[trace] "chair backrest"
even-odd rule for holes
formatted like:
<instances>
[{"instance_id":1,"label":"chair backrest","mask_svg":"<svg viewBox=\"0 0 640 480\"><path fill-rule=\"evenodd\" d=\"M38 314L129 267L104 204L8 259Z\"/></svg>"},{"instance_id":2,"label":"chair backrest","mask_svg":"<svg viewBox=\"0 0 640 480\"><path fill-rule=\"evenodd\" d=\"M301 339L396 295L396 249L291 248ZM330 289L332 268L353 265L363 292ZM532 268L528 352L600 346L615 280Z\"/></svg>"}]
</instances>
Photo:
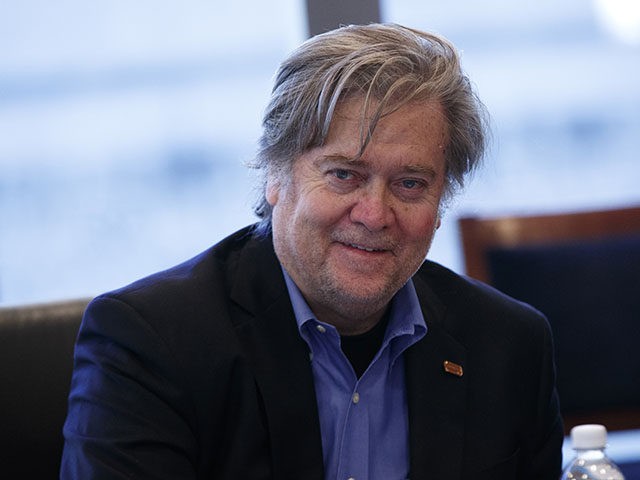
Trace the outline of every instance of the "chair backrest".
<instances>
[{"instance_id":1,"label":"chair backrest","mask_svg":"<svg viewBox=\"0 0 640 480\"><path fill-rule=\"evenodd\" d=\"M47 304L0 308L0 476L8 478L58 478L63 445L62 428L66 415L68 395L73 364L73 350L78 329L88 300L75 300Z\"/></svg>"},{"instance_id":2,"label":"chair backrest","mask_svg":"<svg viewBox=\"0 0 640 480\"><path fill-rule=\"evenodd\" d=\"M498 248L519 247L525 245L554 245L585 240L597 240L617 236L640 234L640 207L635 207L618 209L524 216L472 217L461 217L458 222L461 233L466 273L470 276L491 284L487 253L489 250Z\"/></svg>"},{"instance_id":3,"label":"chair backrest","mask_svg":"<svg viewBox=\"0 0 640 480\"><path fill-rule=\"evenodd\" d=\"M594 422L604 423L610 429L640 428L640 206L622 209L529 216L511 216L487 218L467 217L459 219L467 274L481 280L518 299L529 303L547 315L554 334L558 372L558 386L566 429L576 424Z\"/></svg>"}]
</instances>

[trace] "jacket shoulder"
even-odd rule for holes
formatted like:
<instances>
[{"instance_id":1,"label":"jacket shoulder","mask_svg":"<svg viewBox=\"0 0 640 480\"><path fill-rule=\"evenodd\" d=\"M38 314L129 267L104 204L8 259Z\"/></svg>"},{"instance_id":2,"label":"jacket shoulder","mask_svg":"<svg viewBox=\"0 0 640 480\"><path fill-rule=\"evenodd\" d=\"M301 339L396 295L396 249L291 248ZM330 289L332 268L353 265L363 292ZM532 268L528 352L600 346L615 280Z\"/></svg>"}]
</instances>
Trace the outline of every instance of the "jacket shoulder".
<instances>
[{"instance_id":1,"label":"jacket shoulder","mask_svg":"<svg viewBox=\"0 0 640 480\"><path fill-rule=\"evenodd\" d=\"M514 331L527 332L537 331L538 334L547 335L549 330L548 322L544 314L532 306L509 296L491 286L472 278L458 274L436 262L426 261L416 274L415 281L421 284L433 299L439 303L444 312L444 326L453 333L469 337L473 335L500 330L507 334Z\"/></svg>"},{"instance_id":2,"label":"jacket shoulder","mask_svg":"<svg viewBox=\"0 0 640 480\"><path fill-rule=\"evenodd\" d=\"M254 238L252 234L252 225L235 232L201 253L175 266L149 275L121 288L100 295L97 299L108 297L116 299L139 306L150 305L178 306L180 304L200 304L207 298L213 298L218 294L228 291L228 286L244 250L252 248L265 248L266 239L262 240Z\"/></svg>"}]
</instances>

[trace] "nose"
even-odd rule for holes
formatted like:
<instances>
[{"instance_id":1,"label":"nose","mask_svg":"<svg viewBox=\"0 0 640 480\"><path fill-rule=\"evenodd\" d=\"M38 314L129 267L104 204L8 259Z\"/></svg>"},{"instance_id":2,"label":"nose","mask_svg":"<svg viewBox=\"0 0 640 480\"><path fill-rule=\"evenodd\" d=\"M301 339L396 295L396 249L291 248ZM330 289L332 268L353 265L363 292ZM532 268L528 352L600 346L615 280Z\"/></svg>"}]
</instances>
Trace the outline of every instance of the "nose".
<instances>
[{"instance_id":1,"label":"nose","mask_svg":"<svg viewBox=\"0 0 640 480\"><path fill-rule=\"evenodd\" d=\"M361 189L355 202L350 211L350 221L364 225L370 231L379 231L384 229L391 225L394 220L395 216L391 203L391 194L387 190L386 186L381 184L371 184Z\"/></svg>"}]
</instances>

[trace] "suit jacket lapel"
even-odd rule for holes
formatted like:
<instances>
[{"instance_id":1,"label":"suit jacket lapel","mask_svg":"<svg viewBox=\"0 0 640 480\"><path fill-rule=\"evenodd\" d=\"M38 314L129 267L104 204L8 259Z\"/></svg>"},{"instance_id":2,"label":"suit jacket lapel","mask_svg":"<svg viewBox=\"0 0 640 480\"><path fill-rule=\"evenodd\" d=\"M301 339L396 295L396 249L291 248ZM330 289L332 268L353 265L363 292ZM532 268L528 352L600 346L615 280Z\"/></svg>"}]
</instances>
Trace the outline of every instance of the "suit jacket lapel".
<instances>
[{"instance_id":1,"label":"suit jacket lapel","mask_svg":"<svg viewBox=\"0 0 640 480\"><path fill-rule=\"evenodd\" d=\"M414 283L422 305L423 312L428 328L427 335L407 351L405 355L407 393L409 410L410 446L410 476L412 480L434 478L440 480L452 480L461 478L466 398L466 381L464 373L460 376L445 371L443 361L447 360L465 368L466 349L443 329L446 310L428 286L418 278L414 278Z\"/></svg>"},{"instance_id":2,"label":"suit jacket lapel","mask_svg":"<svg viewBox=\"0 0 640 480\"><path fill-rule=\"evenodd\" d=\"M300 336L279 264L271 246L271 238L258 241L251 240L242 252L233 281L231 297L245 311L234 316L241 319L237 325L238 337L243 344L252 364L258 388L263 400L269 430L274 468L274 478L285 478L324 479L324 474L321 439L314 386L307 345Z\"/></svg>"}]
</instances>

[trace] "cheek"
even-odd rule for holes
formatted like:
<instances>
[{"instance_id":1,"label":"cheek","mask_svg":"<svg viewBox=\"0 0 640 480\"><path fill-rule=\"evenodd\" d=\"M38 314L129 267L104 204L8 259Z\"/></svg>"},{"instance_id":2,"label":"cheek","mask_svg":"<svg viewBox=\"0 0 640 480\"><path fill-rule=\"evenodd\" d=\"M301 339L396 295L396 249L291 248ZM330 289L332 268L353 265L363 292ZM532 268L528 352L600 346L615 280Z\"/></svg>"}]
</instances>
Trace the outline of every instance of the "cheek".
<instances>
[{"instance_id":1,"label":"cheek","mask_svg":"<svg viewBox=\"0 0 640 480\"><path fill-rule=\"evenodd\" d=\"M309 223L320 227L337 223L343 218L348 217L348 203L342 198L326 192L321 189L306 193L304 200L301 213Z\"/></svg>"},{"instance_id":2,"label":"cheek","mask_svg":"<svg viewBox=\"0 0 640 480\"><path fill-rule=\"evenodd\" d=\"M405 235L410 238L415 242L421 244L429 244L440 224L439 216L433 212L429 212L415 213L403 215L402 229Z\"/></svg>"}]
</instances>

